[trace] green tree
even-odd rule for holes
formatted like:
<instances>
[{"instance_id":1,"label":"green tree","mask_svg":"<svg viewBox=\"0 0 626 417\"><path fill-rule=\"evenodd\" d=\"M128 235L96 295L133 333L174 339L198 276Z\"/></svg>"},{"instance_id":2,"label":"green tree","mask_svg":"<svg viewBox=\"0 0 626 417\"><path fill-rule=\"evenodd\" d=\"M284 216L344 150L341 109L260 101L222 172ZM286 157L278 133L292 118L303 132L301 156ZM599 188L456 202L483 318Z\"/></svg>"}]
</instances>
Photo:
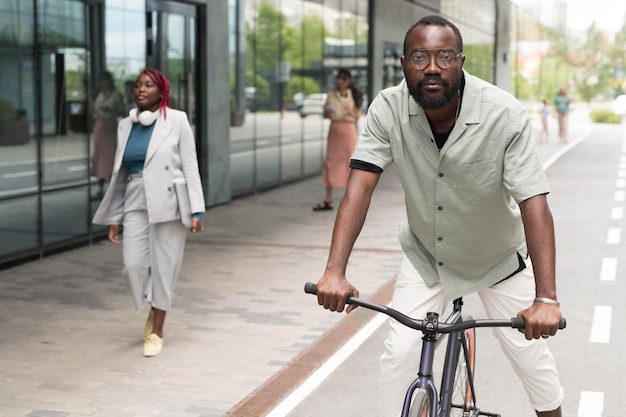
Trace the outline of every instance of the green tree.
<instances>
[{"instance_id":1,"label":"green tree","mask_svg":"<svg viewBox=\"0 0 626 417\"><path fill-rule=\"evenodd\" d=\"M587 29L586 38L574 56L574 65L572 73L572 78L578 94L583 101L590 102L598 95L607 92L608 81L611 64L609 60L608 53L610 46L607 40L606 34L596 28L595 22Z\"/></svg>"},{"instance_id":2,"label":"green tree","mask_svg":"<svg viewBox=\"0 0 626 417\"><path fill-rule=\"evenodd\" d=\"M626 93L626 16L625 14L621 29L616 33L611 49L610 47L609 56L612 66L608 83L609 87L615 96Z\"/></svg>"},{"instance_id":3,"label":"green tree","mask_svg":"<svg viewBox=\"0 0 626 417\"><path fill-rule=\"evenodd\" d=\"M289 33L284 32L286 19L284 15L266 0L262 0L258 6L256 23L254 27L247 30L247 61L249 69L255 68L258 71L272 72L276 70L278 63L284 60L286 45L284 39L288 37Z\"/></svg>"},{"instance_id":4,"label":"green tree","mask_svg":"<svg viewBox=\"0 0 626 417\"><path fill-rule=\"evenodd\" d=\"M291 68L296 70L309 68L315 66L320 66L323 58L323 42L326 32L323 21L320 16L308 14L304 16L301 26L301 28L294 28L293 34L289 37L292 39L286 51L285 59L290 62Z\"/></svg>"}]
</instances>

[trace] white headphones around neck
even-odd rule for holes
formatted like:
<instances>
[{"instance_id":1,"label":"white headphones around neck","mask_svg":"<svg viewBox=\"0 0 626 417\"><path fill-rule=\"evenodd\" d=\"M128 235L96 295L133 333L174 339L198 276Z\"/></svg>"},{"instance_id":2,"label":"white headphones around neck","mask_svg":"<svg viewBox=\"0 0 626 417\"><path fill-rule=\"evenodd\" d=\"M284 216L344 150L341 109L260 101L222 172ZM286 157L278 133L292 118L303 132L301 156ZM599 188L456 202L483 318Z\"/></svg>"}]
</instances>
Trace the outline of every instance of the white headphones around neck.
<instances>
[{"instance_id":1,"label":"white headphones around neck","mask_svg":"<svg viewBox=\"0 0 626 417\"><path fill-rule=\"evenodd\" d=\"M140 122L144 126L149 126L153 124L157 119L159 115L159 110L154 112L147 110L145 110L138 114L137 108L132 108L129 112L129 116L131 121L134 123Z\"/></svg>"}]
</instances>

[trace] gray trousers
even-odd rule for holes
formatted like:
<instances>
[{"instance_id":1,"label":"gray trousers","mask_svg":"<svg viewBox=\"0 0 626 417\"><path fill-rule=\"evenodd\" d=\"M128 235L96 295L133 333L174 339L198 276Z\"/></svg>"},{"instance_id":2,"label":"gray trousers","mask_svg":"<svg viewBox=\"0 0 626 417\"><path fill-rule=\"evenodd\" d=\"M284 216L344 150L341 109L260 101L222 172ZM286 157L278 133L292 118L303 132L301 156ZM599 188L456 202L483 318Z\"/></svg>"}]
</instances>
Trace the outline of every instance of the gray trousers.
<instances>
[{"instance_id":1,"label":"gray trousers","mask_svg":"<svg viewBox=\"0 0 626 417\"><path fill-rule=\"evenodd\" d=\"M132 297L136 308L139 312L143 307L145 298L154 308L167 311L171 309L173 292L181 267L187 233L186 229L179 220L162 223L149 223L146 207L145 191L141 174L131 174L126 189L124 211L123 250L124 274L128 279Z\"/></svg>"}]
</instances>

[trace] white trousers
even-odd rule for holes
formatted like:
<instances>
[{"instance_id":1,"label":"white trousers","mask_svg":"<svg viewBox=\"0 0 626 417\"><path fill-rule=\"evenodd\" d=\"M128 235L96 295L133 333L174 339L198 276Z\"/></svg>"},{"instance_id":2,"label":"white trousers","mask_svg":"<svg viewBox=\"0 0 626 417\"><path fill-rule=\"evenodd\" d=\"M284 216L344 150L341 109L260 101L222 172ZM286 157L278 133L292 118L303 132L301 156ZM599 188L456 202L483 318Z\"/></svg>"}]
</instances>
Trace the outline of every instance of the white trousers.
<instances>
[{"instance_id":1,"label":"white trousers","mask_svg":"<svg viewBox=\"0 0 626 417\"><path fill-rule=\"evenodd\" d=\"M537 411L552 411L559 407L564 397L554 359L544 339L527 341L522 333L515 329L505 328L494 328L493 332L499 342L502 349L522 383L532 406ZM410 384L416 377L418 372L422 333L409 328L390 318L389 334L385 342L385 350L381 357L380 366L379 404L381 417L396 417L400 415L405 394ZM408 259L403 256L393 295L392 307L411 317L422 318L430 311L436 312L443 316L445 309L451 304L444 295L440 283L429 288ZM530 306L535 296L535 286L533 270L529 260L525 269L514 276L498 284L477 292L489 319L499 319L515 317L518 312Z\"/></svg>"},{"instance_id":2,"label":"white trousers","mask_svg":"<svg viewBox=\"0 0 626 417\"><path fill-rule=\"evenodd\" d=\"M175 285L180 271L187 234L187 230L179 220L162 223L148 223L148 217L142 175L133 174L130 178L126 188L124 212L123 247L124 274L128 279L135 308L139 311L143 308L144 300L148 302L155 308L166 311L171 309L172 299Z\"/></svg>"}]
</instances>

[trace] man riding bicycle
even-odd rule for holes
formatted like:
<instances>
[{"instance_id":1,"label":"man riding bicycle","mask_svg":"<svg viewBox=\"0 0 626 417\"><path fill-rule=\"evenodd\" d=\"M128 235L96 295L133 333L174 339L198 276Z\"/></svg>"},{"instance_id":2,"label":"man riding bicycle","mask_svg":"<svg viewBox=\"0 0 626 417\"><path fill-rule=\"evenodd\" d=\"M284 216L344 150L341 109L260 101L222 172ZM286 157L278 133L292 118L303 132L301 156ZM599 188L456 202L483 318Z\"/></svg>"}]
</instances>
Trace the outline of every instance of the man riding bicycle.
<instances>
[{"instance_id":1,"label":"man riding bicycle","mask_svg":"<svg viewBox=\"0 0 626 417\"><path fill-rule=\"evenodd\" d=\"M424 317L428 311L442 312L452 299L477 292L489 318L521 316L525 319L524 337L510 329L495 329L494 333L522 383L538 416L560 416L563 393L554 359L544 339L555 334L562 316L557 299L555 279L555 242L553 220L545 195L550 191L532 133L532 124L524 107L510 94L464 71L463 40L457 26L441 16L428 16L421 19L407 31L401 61L405 78L399 85L381 91L369 107L365 125L352 158L350 179L336 218L330 253L324 274L317 283L318 303L331 311L343 312L348 295L358 296L358 290L344 277L348 259L365 220L372 194L384 169L395 163L405 194L407 222L398 229L403 255L392 301L394 308L412 317ZM392 320L381 361L380 400L382 417L398 417L404 393L417 372L416 352L420 345L420 337L412 330Z\"/></svg>"}]
</instances>

